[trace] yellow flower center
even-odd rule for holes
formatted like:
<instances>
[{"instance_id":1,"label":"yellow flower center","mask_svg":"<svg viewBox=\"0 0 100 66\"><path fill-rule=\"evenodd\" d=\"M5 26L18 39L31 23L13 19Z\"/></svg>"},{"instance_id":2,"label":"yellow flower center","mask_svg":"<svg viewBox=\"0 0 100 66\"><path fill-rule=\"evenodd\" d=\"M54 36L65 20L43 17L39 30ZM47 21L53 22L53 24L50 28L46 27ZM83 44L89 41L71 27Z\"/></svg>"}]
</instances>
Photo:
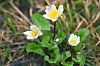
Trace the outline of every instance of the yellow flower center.
<instances>
[{"instance_id":1,"label":"yellow flower center","mask_svg":"<svg viewBox=\"0 0 100 66\"><path fill-rule=\"evenodd\" d=\"M71 40L72 45L73 44L76 44L76 40L72 39L74 40Z\"/></svg>"},{"instance_id":2,"label":"yellow flower center","mask_svg":"<svg viewBox=\"0 0 100 66\"><path fill-rule=\"evenodd\" d=\"M38 35L39 31L38 29L32 29L31 37L35 37L34 36L36 37Z\"/></svg>"},{"instance_id":3,"label":"yellow flower center","mask_svg":"<svg viewBox=\"0 0 100 66\"><path fill-rule=\"evenodd\" d=\"M57 19L58 14L61 14L61 11L56 9L52 9L49 13L48 16L53 19Z\"/></svg>"}]
</instances>

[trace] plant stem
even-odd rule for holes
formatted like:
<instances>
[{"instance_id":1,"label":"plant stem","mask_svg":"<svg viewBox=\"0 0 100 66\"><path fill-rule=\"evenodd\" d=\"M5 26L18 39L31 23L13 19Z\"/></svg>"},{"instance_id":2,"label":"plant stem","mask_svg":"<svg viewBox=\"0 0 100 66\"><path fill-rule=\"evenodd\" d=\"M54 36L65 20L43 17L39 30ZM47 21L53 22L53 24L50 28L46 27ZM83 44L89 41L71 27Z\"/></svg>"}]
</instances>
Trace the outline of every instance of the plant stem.
<instances>
[{"instance_id":1,"label":"plant stem","mask_svg":"<svg viewBox=\"0 0 100 66\"><path fill-rule=\"evenodd\" d=\"M56 22L54 22L54 35L53 40L54 40L56 33Z\"/></svg>"}]
</instances>

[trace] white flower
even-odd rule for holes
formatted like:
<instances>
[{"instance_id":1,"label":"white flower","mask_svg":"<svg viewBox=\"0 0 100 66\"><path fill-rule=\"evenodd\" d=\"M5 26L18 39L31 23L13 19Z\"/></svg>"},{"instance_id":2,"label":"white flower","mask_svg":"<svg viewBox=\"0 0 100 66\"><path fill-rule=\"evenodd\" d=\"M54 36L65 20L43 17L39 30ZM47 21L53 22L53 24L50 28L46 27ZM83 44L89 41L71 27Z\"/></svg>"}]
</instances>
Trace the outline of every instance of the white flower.
<instances>
[{"instance_id":1,"label":"white flower","mask_svg":"<svg viewBox=\"0 0 100 66\"><path fill-rule=\"evenodd\" d=\"M30 26L31 31L22 32L26 35L27 35L27 39L33 39L39 37L37 36L44 34L39 30L40 29L35 26L35 25L31 25L33 26Z\"/></svg>"},{"instance_id":2,"label":"white flower","mask_svg":"<svg viewBox=\"0 0 100 66\"><path fill-rule=\"evenodd\" d=\"M45 17L47 19L49 19L53 21L54 23L62 13L63 11L63 5L60 5L58 9L59 10L57 10L55 5L53 3L51 7L50 6L46 6L46 10L44 11L47 13L42 16Z\"/></svg>"},{"instance_id":3,"label":"white flower","mask_svg":"<svg viewBox=\"0 0 100 66\"><path fill-rule=\"evenodd\" d=\"M80 40L80 37L76 35L72 34L71 34L68 40L69 44L73 46L77 46L75 45L79 44Z\"/></svg>"}]
</instances>

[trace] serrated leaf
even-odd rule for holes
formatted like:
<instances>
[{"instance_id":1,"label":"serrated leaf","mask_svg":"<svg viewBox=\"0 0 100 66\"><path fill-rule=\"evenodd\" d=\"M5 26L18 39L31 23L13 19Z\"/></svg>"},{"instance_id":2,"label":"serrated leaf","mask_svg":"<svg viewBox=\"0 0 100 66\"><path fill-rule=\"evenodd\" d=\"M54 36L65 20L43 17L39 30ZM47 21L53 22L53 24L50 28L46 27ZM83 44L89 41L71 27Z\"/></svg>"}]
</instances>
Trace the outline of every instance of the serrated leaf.
<instances>
[{"instance_id":1,"label":"serrated leaf","mask_svg":"<svg viewBox=\"0 0 100 66\"><path fill-rule=\"evenodd\" d=\"M89 32L89 30L87 29L80 29L78 33L79 37L80 35L80 40L82 41L88 36Z\"/></svg>"},{"instance_id":2,"label":"serrated leaf","mask_svg":"<svg viewBox=\"0 0 100 66\"><path fill-rule=\"evenodd\" d=\"M50 30L50 22L49 24L48 20L47 20L42 16L44 15L37 14L33 14L32 17L33 20L35 25L41 30Z\"/></svg>"},{"instance_id":3,"label":"serrated leaf","mask_svg":"<svg viewBox=\"0 0 100 66\"><path fill-rule=\"evenodd\" d=\"M45 55L41 47L35 43L32 43L28 45L26 49L27 52L33 52L39 54L43 56L45 56Z\"/></svg>"},{"instance_id":4,"label":"serrated leaf","mask_svg":"<svg viewBox=\"0 0 100 66\"><path fill-rule=\"evenodd\" d=\"M64 32L58 32L56 37L55 40L58 39L60 40L56 43L59 44L64 40L66 35L65 34Z\"/></svg>"}]
</instances>

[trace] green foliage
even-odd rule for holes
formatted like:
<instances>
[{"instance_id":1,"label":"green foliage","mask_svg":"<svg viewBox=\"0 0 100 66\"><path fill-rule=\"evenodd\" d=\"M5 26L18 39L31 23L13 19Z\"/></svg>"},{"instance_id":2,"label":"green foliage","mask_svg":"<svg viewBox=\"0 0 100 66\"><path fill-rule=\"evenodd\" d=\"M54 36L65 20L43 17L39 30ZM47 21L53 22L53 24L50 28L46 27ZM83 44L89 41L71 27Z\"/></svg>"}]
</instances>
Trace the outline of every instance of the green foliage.
<instances>
[{"instance_id":1,"label":"green foliage","mask_svg":"<svg viewBox=\"0 0 100 66\"><path fill-rule=\"evenodd\" d=\"M48 31L43 31L43 38L47 36L50 36L50 39L52 39L52 34Z\"/></svg>"},{"instance_id":2,"label":"green foliage","mask_svg":"<svg viewBox=\"0 0 100 66\"><path fill-rule=\"evenodd\" d=\"M75 51L77 52L81 50L82 48L81 43L78 44L78 45L74 47Z\"/></svg>"},{"instance_id":3,"label":"green foliage","mask_svg":"<svg viewBox=\"0 0 100 66\"><path fill-rule=\"evenodd\" d=\"M64 61L68 58L72 56L71 55L70 51L66 51L62 53L60 57L59 61Z\"/></svg>"},{"instance_id":4,"label":"green foliage","mask_svg":"<svg viewBox=\"0 0 100 66\"><path fill-rule=\"evenodd\" d=\"M41 47L42 46L40 46L35 43L32 43L28 45L26 49L27 52L34 52L43 56L45 56L45 55Z\"/></svg>"},{"instance_id":5,"label":"green foliage","mask_svg":"<svg viewBox=\"0 0 100 66\"><path fill-rule=\"evenodd\" d=\"M58 32L56 38L54 39L58 39L60 40L56 43L59 44L64 40L66 35L65 34L65 33L61 31L62 32Z\"/></svg>"},{"instance_id":6,"label":"green foliage","mask_svg":"<svg viewBox=\"0 0 100 66\"><path fill-rule=\"evenodd\" d=\"M1 61L4 62L6 61L6 58L4 54L2 57L1 55Z\"/></svg>"},{"instance_id":7,"label":"green foliage","mask_svg":"<svg viewBox=\"0 0 100 66\"><path fill-rule=\"evenodd\" d=\"M87 29L80 29L78 33L79 37L80 35L80 40L82 41L88 36L89 32L89 30Z\"/></svg>"},{"instance_id":8,"label":"green foliage","mask_svg":"<svg viewBox=\"0 0 100 66\"><path fill-rule=\"evenodd\" d=\"M35 25L41 30L50 30L50 22L49 24L48 20L47 20L42 16L44 15L38 14L33 14L32 17L33 20Z\"/></svg>"},{"instance_id":9,"label":"green foliage","mask_svg":"<svg viewBox=\"0 0 100 66\"><path fill-rule=\"evenodd\" d=\"M73 66L74 62L72 61L68 62L70 61L66 62L65 60L69 58L70 56L71 58L71 54L70 51L66 51L62 53L60 57L59 61L61 61L61 64L67 66Z\"/></svg>"},{"instance_id":10,"label":"green foliage","mask_svg":"<svg viewBox=\"0 0 100 66\"><path fill-rule=\"evenodd\" d=\"M33 0L29 0L29 2L32 6L34 4Z\"/></svg>"},{"instance_id":11,"label":"green foliage","mask_svg":"<svg viewBox=\"0 0 100 66\"><path fill-rule=\"evenodd\" d=\"M7 26L10 26L13 32L16 33L16 30L14 24L12 22L14 21L10 22L6 19L3 19L0 15L0 19L6 23L9 25ZM5 13L5 18L10 17L8 18L12 19L11 16L6 16L5 12L4 15Z\"/></svg>"},{"instance_id":12,"label":"green foliage","mask_svg":"<svg viewBox=\"0 0 100 66\"><path fill-rule=\"evenodd\" d=\"M82 54L78 54L76 55L76 58L72 58L72 60L80 64L80 66L84 66L85 63L85 59L84 56ZM77 58L77 59L76 59Z\"/></svg>"},{"instance_id":13,"label":"green foliage","mask_svg":"<svg viewBox=\"0 0 100 66\"><path fill-rule=\"evenodd\" d=\"M42 41L42 45L43 47L47 47L51 44L47 43L50 41L50 36L47 36L43 38Z\"/></svg>"},{"instance_id":14,"label":"green foliage","mask_svg":"<svg viewBox=\"0 0 100 66\"><path fill-rule=\"evenodd\" d=\"M56 43L53 45L51 46L53 47L49 47L49 50L53 51L52 52L50 56L52 57L50 58L47 54L44 58L44 60L49 62L50 63L55 63L59 60L60 56L59 49Z\"/></svg>"},{"instance_id":15,"label":"green foliage","mask_svg":"<svg viewBox=\"0 0 100 66\"><path fill-rule=\"evenodd\" d=\"M100 14L100 10L99 8L94 17L95 19L98 14L99 12Z\"/></svg>"},{"instance_id":16,"label":"green foliage","mask_svg":"<svg viewBox=\"0 0 100 66\"><path fill-rule=\"evenodd\" d=\"M95 29L98 33L100 36L100 25L95 28Z\"/></svg>"},{"instance_id":17,"label":"green foliage","mask_svg":"<svg viewBox=\"0 0 100 66\"><path fill-rule=\"evenodd\" d=\"M96 66L95 62L92 61L97 57L93 57L89 55L87 55L85 61L89 63L85 63L85 65L90 66Z\"/></svg>"},{"instance_id":18,"label":"green foliage","mask_svg":"<svg viewBox=\"0 0 100 66\"><path fill-rule=\"evenodd\" d=\"M80 36L80 43L76 46L74 48L76 52L80 51L82 49L81 42L88 36L89 32L89 30L87 29L80 29L78 33L74 33L75 35Z\"/></svg>"},{"instance_id":19,"label":"green foliage","mask_svg":"<svg viewBox=\"0 0 100 66\"><path fill-rule=\"evenodd\" d=\"M80 64L80 66L84 66L85 60L84 56L82 55L77 54L76 57L77 58L72 58L72 60L71 59L71 55L70 51L64 51L60 53L59 49L58 44L61 44L61 41L62 43L65 38L65 33L61 31L62 32L58 32L55 39L59 39L59 41L57 42L53 42L53 45L52 42L49 41L52 40L52 34L48 31L44 31L43 34L43 38L41 43L39 39L38 40L39 45L35 44L37 43L33 43L29 45L28 45L26 50L29 52L34 52L43 56L44 56L44 60L49 62L50 63L56 63L58 62L56 61L61 62L62 65L67 66L73 66L74 62L76 62ZM78 36L80 36L81 40L84 40L89 33L90 32L86 29L80 29L78 33L72 33ZM81 42L76 46L75 45L74 49L76 52L80 51L82 47L81 46ZM72 61L65 61L67 60L71 60ZM48 50L46 50L47 47ZM42 46L41 44L42 42ZM47 53L48 51L48 55Z\"/></svg>"},{"instance_id":20,"label":"green foliage","mask_svg":"<svg viewBox=\"0 0 100 66\"><path fill-rule=\"evenodd\" d=\"M73 66L74 62L73 61L69 61L67 62L63 62L63 65L66 66Z\"/></svg>"}]
</instances>

